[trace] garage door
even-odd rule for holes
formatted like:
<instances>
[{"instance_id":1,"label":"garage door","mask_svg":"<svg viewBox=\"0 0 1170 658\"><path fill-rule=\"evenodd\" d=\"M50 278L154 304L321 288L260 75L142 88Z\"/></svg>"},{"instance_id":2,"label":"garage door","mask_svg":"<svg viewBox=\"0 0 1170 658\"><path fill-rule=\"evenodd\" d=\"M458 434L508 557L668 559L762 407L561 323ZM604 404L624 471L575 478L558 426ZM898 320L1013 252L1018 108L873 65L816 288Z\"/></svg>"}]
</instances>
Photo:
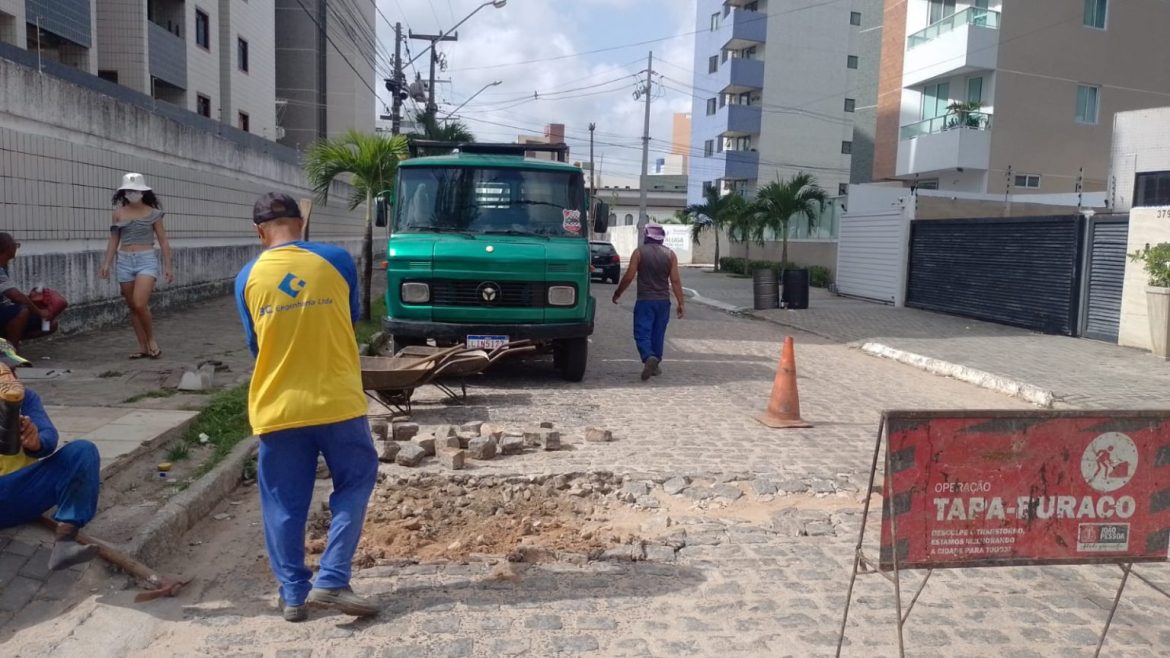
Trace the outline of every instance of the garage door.
<instances>
[{"instance_id":1,"label":"garage door","mask_svg":"<svg viewBox=\"0 0 1170 658\"><path fill-rule=\"evenodd\" d=\"M1118 337L1123 283L1126 264L1126 253L1128 233L1128 216L1111 218L1095 218L1090 222L1089 237L1089 253L1085 277L1086 285L1083 337L1117 343Z\"/></svg>"},{"instance_id":2,"label":"garage door","mask_svg":"<svg viewBox=\"0 0 1170 658\"><path fill-rule=\"evenodd\" d=\"M904 218L902 212L864 214L846 214L841 218L839 230L837 270L835 274L839 294L896 304L899 299L905 261L908 222Z\"/></svg>"},{"instance_id":3,"label":"garage door","mask_svg":"<svg viewBox=\"0 0 1170 658\"><path fill-rule=\"evenodd\" d=\"M1080 297L1079 284L1079 233L1082 220L1079 216L945 220L917 220L912 222L907 298L908 306L1008 324L1053 334L1075 335L1079 326L1077 320Z\"/></svg>"}]
</instances>

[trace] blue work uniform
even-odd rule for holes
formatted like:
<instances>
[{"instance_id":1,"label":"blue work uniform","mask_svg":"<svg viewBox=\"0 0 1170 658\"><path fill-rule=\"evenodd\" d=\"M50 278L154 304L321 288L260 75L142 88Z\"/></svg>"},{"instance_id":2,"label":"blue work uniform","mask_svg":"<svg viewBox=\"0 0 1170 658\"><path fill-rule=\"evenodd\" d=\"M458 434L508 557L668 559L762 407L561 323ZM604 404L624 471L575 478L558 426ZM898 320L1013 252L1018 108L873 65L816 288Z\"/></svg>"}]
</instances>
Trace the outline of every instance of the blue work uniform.
<instances>
[{"instance_id":1,"label":"blue work uniform","mask_svg":"<svg viewBox=\"0 0 1170 658\"><path fill-rule=\"evenodd\" d=\"M81 528L96 515L100 482L100 457L96 447L91 441L75 440L57 450L59 435L46 412L39 395L30 389L26 389L21 411L38 429L41 449L34 453L22 452L9 456L0 456L0 528L19 525L33 521L53 507L58 506L53 518L60 523L67 523Z\"/></svg>"},{"instance_id":2,"label":"blue work uniform","mask_svg":"<svg viewBox=\"0 0 1170 658\"><path fill-rule=\"evenodd\" d=\"M311 588L335 589L349 586L352 560L361 534L367 503L376 481L378 461L366 417L367 403L361 383L360 362L353 325L359 312L356 266L347 252L335 246L299 241L268 248L240 272L236 281L236 298L247 341L256 361L249 392L249 415L254 433L259 436L258 478L266 544L272 569L286 606L303 605ZM315 481L318 455L323 454L335 485L330 500L332 522L316 581L305 564L304 534Z\"/></svg>"}]
</instances>

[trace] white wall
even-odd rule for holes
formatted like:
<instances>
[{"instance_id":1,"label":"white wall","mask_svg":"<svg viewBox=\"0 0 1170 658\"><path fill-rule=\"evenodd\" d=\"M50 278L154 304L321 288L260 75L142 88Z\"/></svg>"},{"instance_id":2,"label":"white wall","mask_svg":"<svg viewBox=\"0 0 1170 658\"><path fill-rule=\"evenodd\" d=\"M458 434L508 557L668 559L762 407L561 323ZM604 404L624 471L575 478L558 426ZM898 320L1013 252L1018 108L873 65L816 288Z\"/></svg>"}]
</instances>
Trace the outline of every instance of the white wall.
<instances>
[{"instance_id":1,"label":"white wall","mask_svg":"<svg viewBox=\"0 0 1170 658\"><path fill-rule=\"evenodd\" d=\"M678 258L680 265L687 265L694 262L695 251L691 235L691 227L683 225L664 225L667 236L665 245L674 250ZM642 242L642 235L636 226L619 226L610 228L608 232L599 238L612 243L624 262L632 256L633 252Z\"/></svg>"},{"instance_id":2,"label":"white wall","mask_svg":"<svg viewBox=\"0 0 1170 658\"><path fill-rule=\"evenodd\" d=\"M220 0L221 83L224 111L224 122L240 128L238 115L241 111L249 116L250 132L275 141L275 103L276 91L275 68L275 0L249 0L243 3L236 0ZM245 73L239 68L238 41L240 37L249 43L249 71Z\"/></svg>"},{"instance_id":3,"label":"white wall","mask_svg":"<svg viewBox=\"0 0 1170 658\"><path fill-rule=\"evenodd\" d=\"M97 50L98 70L115 70L118 74L118 83L141 93L150 94L146 7L142 0L101 0L101 11L96 12ZM193 31L191 37L183 36L189 41L193 40Z\"/></svg>"},{"instance_id":4,"label":"white wall","mask_svg":"<svg viewBox=\"0 0 1170 658\"><path fill-rule=\"evenodd\" d=\"M1136 172L1144 172L1170 170L1170 107L1117 113L1115 117L1113 133L1111 164L1111 175L1113 189L1110 193L1112 205L1118 212L1132 208Z\"/></svg>"},{"instance_id":5,"label":"white wall","mask_svg":"<svg viewBox=\"0 0 1170 658\"><path fill-rule=\"evenodd\" d=\"M187 110L197 112L198 94L210 98L211 118L236 125L226 114L220 82L220 65L219 52L221 26L218 0L193 0L186 3L186 24L184 35L187 48ZM195 21L196 8L209 15L209 50L197 45Z\"/></svg>"},{"instance_id":6,"label":"white wall","mask_svg":"<svg viewBox=\"0 0 1170 658\"><path fill-rule=\"evenodd\" d=\"M1151 346L1146 297L1148 278L1141 264L1127 260L1123 289L1119 336L1119 345L1149 350ZM1152 245L1170 241L1170 207L1156 208L1141 207L1130 210L1127 253L1133 253L1148 244Z\"/></svg>"}]
</instances>

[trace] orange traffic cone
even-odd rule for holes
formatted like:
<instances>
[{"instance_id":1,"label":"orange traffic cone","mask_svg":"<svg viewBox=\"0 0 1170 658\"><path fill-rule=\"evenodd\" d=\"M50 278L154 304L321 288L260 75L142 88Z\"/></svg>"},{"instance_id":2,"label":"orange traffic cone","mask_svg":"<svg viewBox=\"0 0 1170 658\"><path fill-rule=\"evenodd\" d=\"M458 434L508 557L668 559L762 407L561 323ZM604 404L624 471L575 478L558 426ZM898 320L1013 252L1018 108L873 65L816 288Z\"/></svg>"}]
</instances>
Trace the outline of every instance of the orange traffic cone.
<instances>
[{"instance_id":1,"label":"orange traffic cone","mask_svg":"<svg viewBox=\"0 0 1170 658\"><path fill-rule=\"evenodd\" d=\"M785 338L782 354L766 413L755 418L761 423L770 428L809 428L813 426L801 419L797 386L794 344L793 338L790 336Z\"/></svg>"}]
</instances>

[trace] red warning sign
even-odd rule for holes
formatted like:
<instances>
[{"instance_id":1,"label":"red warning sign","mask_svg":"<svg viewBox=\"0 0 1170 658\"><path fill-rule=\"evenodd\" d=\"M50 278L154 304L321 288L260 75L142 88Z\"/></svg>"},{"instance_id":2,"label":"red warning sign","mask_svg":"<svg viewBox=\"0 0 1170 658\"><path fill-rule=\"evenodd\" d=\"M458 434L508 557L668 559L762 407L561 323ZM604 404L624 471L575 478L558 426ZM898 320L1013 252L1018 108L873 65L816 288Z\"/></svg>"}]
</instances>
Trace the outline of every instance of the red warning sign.
<instances>
[{"instance_id":1,"label":"red warning sign","mask_svg":"<svg viewBox=\"0 0 1170 658\"><path fill-rule=\"evenodd\" d=\"M887 469L883 501L880 568L892 570L895 544L899 569L1034 564L1075 564L1109 562L1164 561L1170 557L1170 412L887 412Z\"/></svg>"}]
</instances>

